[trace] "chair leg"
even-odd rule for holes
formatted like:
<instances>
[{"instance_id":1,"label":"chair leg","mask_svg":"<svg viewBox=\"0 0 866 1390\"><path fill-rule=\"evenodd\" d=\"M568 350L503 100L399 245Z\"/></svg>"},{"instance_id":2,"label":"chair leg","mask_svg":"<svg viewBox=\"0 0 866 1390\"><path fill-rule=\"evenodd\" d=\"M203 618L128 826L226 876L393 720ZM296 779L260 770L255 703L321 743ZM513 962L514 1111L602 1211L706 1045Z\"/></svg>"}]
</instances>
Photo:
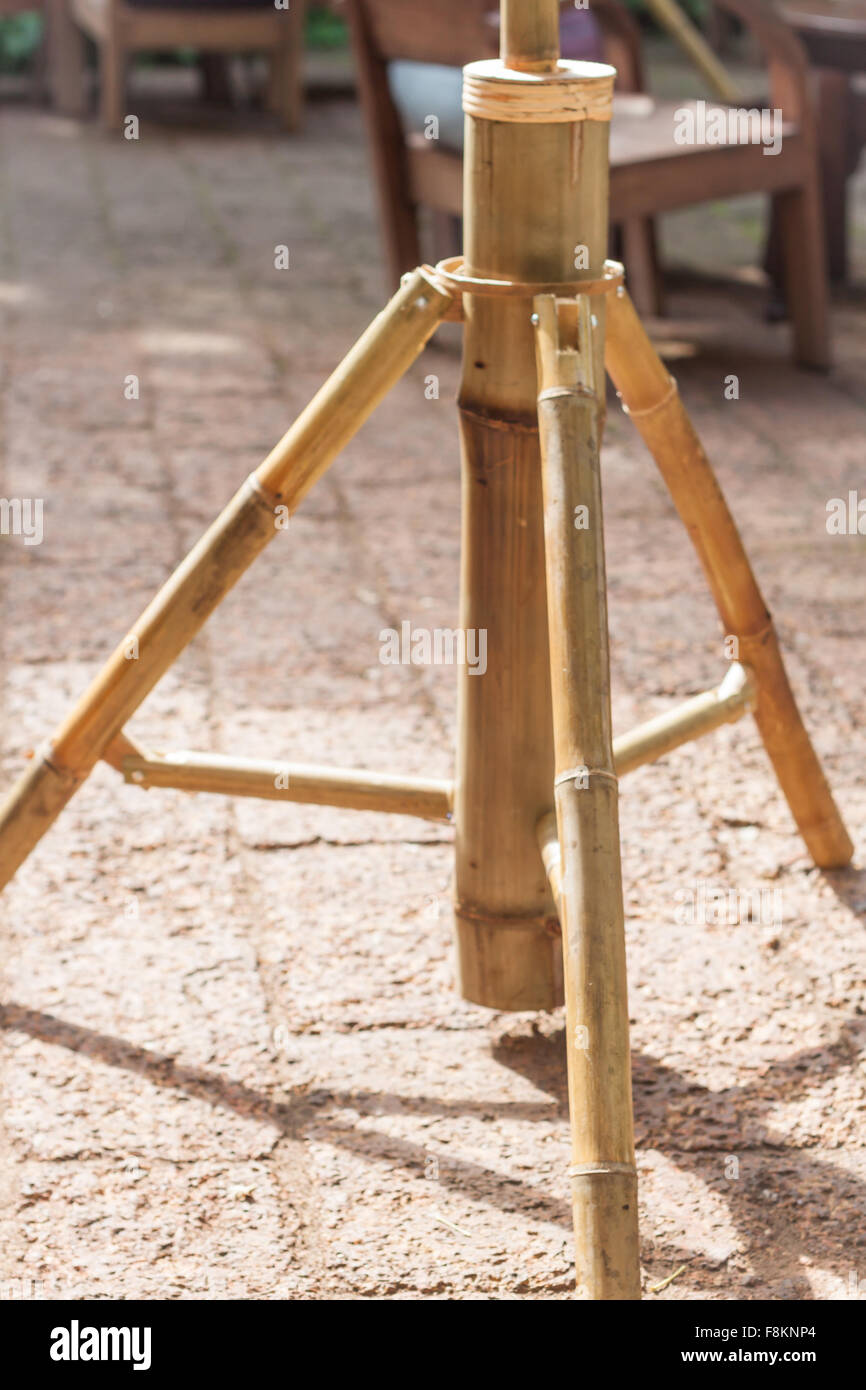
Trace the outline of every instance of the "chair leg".
<instances>
[{"instance_id":1,"label":"chair leg","mask_svg":"<svg viewBox=\"0 0 866 1390\"><path fill-rule=\"evenodd\" d=\"M101 47L100 56L100 117L103 128L108 131L117 131L122 128L125 114L124 109L127 63L127 52L116 37L110 33Z\"/></svg>"},{"instance_id":2,"label":"chair leg","mask_svg":"<svg viewBox=\"0 0 866 1390\"><path fill-rule=\"evenodd\" d=\"M46 57L50 98L56 110L65 115L76 117L83 116L86 107L84 35L71 16L67 0L46 0Z\"/></svg>"},{"instance_id":3,"label":"chair leg","mask_svg":"<svg viewBox=\"0 0 866 1390\"><path fill-rule=\"evenodd\" d=\"M847 273L847 179L851 169L851 130L852 124L850 79L847 73L820 68L817 75L818 101L818 136L820 144L824 223L829 273L832 280L844 281Z\"/></svg>"},{"instance_id":4,"label":"chair leg","mask_svg":"<svg viewBox=\"0 0 866 1390\"><path fill-rule=\"evenodd\" d=\"M432 253L434 260L438 262L459 253L462 245L462 228L461 219L453 214L440 209L431 209Z\"/></svg>"},{"instance_id":5,"label":"chair leg","mask_svg":"<svg viewBox=\"0 0 866 1390\"><path fill-rule=\"evenodd\" d=\"M664 312L662 277L659 264L655 222L651 217L626 219L621 227L622 257L626 270L633 299L643 317L660 317Z\"/></svg>"},{"instance_id":6,"label":"chair leg","mask_svg":"<svg viewBox=\"0 0 866 1390\"><path fill-rule=\"evenodd\" d=\"M287 131L297 131L301 128L303 119L303 55L300 41L291 33L286 41L271 52L268 88L268 108L278 116Z\"/></svg>"},{"instance_id":7,"label":"chair leg","mask_svg":"<svg viewBox=\"0 0 866 1390\"><path fill-rule=\"evenodd\" d=\"M780 212L778 206L778 200L781 195L775 194L770 199L764 260L764 266L769 282L769 292L766 310L766 320L773 323L785 320L788 316L788 308L785 294Z\"/></svg>"},{"instance_id":8,"label":"chair leg","mask_svg":"<svg viewBox=\"0 0 866 1390\"><path fill-rule=\"evenodd\" d=\"M815 168L801 187L778 194L774 200L774 209L780 242L787 304L792 322L795 361L802 366L825 370L831 365L828 285L823 218L818 174Z\"/></svg>"},{"instance_id":9,"label":"chair leg","mask_svg":"<svg viewBox=\"0 0 866 1390\"><path fill-rule=\"evenodd\" d=\"M205 99L211 104L228 106L233 105L233 91L231 77L229 55L219 52L204 52L199 56L198 65Z\"/></svg>"}]
</instances>

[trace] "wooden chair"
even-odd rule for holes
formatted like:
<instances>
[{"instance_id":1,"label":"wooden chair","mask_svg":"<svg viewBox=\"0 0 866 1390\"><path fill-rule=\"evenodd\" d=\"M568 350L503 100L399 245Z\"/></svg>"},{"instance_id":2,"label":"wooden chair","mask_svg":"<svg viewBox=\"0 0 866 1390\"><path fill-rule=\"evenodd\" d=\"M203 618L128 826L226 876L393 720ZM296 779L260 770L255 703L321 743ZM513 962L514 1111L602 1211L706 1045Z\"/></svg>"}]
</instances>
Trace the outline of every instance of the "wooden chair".
<instances>
[{"instance_id":1,"label":"wooden chair","mask_svg":"<svg viewBox=\"0 0 866 1390\"><path fill-rule=\"evenodd\" d=\"M299 128L302 112L302 55L305 0L291 0L290 9L276 9L273 0L177 0L172 4L158 0L63 0L76 24L97 43L100 59L100 103L102 124L108 129L119 129L126 112L124 102L126 72L130 55L138 51L191 47L208 54L264 51L270 58L269 105L289 131Z\"/></svg>"},{"instance_id":2,"label":"wooden chair","mask_svg":"<svg viewBox=\"0 0 866 1390\"><path fill-rule=\"evenodd\" d=\"M45 8L44 0L0 0L0 20L12 17L26 12L44 12ZM46 57L44 47L35 55L34 68L34 85L41 98L44 96L46 81Z\"/></svg>"},{"instance_id":3,"label":"wooden chair","mask_svg":"<svg viewBox=\"0 0 866 1390\"><path fill-rule=\"evenodd\" d=\"M347 0L361 101L368 130L390 279L395 286L404 272L421 261L418 210L423 207L430 210L438 253L442 256L457 252L458 232L448 230L462 209L462 157L452 150L442 150L414 133L404 134L399 114L390 93L386 66L399 59L459 67L474 59L499 56L499 17L490 0L441 0L437 5L410 11L398 0ZM626 9L612 0L596 0L591 12L603 22L605 59L617 68L617 92L638 93L645 90L639 28ZM622 255L627 255L632 272L631 292L644 313L659 311L661 287L657 269L653 220L629 217L620 228Z\"/></svg>"},{"instance_id":4,"label":"wooden chair","mask_svg":"<svg viewBox=\"0 0 866 1390\"><path fill-rule=\"evenodd\" d=\"M0 0L0 19L30 12L42 13L44 27L43 42L34 59L34 86L40 100L48 99L62 108L74 99L73 92L80 82L81 62L75 41L70 43L70 23L67 12L67 0Z\"/></svg>"},{"instance_id":5,"label":"wooden chair","mask_svg":"<svg viewBox=\"0 0 866 1390\"><path fill-rule=\"evenodd\" d=\"M617 0L593 0L592 11L605 30L605 58L620 70L611 136L611 221L623 229L623 255L641 312L652 312L657 305L651 229L653 216L679 207L756 192L770 196L781 243L795 358L799 364L823 369L829 365L829 322L816 135L804 49L792 32L762 0L715 0L719 8L742 21L752 32L767 57L772 107L783 112L781 151L767 156L761 143L677 144L674 139L677 112L697 108L697 102L658 101L642 91L643 77L634 23ZM420 261L418 210L426 206L459 216L462 204L462 154L404 130L388 85L387 66L395 59L458 66L478 58L496 56L499 36L489 0L438 0L437 5L409 9L399 0L348 0L363 111L369 135L390 274L394 279Z\"/></svg>"}]
</instances>

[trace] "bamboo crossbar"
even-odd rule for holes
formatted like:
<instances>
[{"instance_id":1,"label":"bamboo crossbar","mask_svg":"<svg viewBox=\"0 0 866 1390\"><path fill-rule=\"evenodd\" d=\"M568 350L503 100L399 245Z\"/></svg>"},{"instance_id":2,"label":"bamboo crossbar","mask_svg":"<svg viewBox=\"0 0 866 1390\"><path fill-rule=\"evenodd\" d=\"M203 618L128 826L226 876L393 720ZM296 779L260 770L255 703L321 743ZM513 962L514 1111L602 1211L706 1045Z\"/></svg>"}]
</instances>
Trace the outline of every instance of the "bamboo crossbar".
<instances>
[{"instance_id":1,"label":"bamboo crossbar","mask_svg":"<svg viewBox=\"0 0 866 1390\"><path fill-rule=\"evenodd\" d=\"M755 707L756 689L750 673L738 663L734 662L720 686L696 696L673 709L645 722L614 740L613 747L615 772L621 776L645 764L656 760L685 743L739 719Z\"/></svg>"},{"instance_id":2,"label":"bamboo crossbar","mask_svg":"<svg viewBox=\"0 0 866 1390\"><path fill-rule=\"evenodd\" d=\"M447 822L453 819L454 785L451 779L408 778L365 770L343 769L265 759L240 758L185 750L167 754L142 751L121 735L107 748L103 759L122 774L126 782L145 789L160 788L379 812ZM735 663L723 683L613 740L614 768L619 777L726 723L739 719L754 706L754 686L744 668Z\"/></svg>"},{"instance_id":3,"label":"bamboo crossbar","mask_svg":"<svg viewBox=\"0 0 866 1390\"><path fill-rule=\"evenodd\" d=\"M146 789L157 786L195 793L212 793L410 816L437 821L449 821L453 802L453 784L446 780L399 777L365 770L348 770L264 760L240 759L215 754L183 751L171 754L144 753L124 755L119 766L126 781Z\"/></svg>"},{"instance_id":4,"label":"bamboo crossbar","mask_svg":"<svg viewBox=\"0 0 866 1390\"><path fill-rule=\"evenodd\" d=\"M435 821L449 821L453 818L454 782L449 779L409 778L365 770L339 769L265 759L240 758L184 750L170 754L144 752L125 741L115 740L103 758L121 772L126 782L147 789L156 787L190 792L245 797L412 816ZM753 708L756 691L747 671L735 662L721 686L703 693L613 739L614 769L618 777L659 758L683 744L738 719Z\"/></svg>"},{"instance_id":5,"label":"bamboo crossbar","mask_svg":"<svg viewBox=\"0 0 866 1390\"><path fill-rule=\"evenodd\" d=\"M552 809L539 820L536 833L544 867L561 923L563 915L561 868L562 867L556 815Z\"/></svg>"}]
</instances>

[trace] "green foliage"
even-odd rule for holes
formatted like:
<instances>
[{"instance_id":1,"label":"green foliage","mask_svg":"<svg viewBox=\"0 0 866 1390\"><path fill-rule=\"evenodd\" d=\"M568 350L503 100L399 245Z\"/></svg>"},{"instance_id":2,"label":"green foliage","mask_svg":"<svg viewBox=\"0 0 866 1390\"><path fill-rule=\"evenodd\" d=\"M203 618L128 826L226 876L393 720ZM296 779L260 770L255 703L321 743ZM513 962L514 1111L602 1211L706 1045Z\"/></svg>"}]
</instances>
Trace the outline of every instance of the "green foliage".
<instances>
[{"instance_id":1,"label":"green foliage","mask_svg":"<svg viewBox=\"0 0 866 1390\"><path fill-rule=\"evenodd\" d=\"M307 46L314 49L340 49L346 47L348 42L348 31L346 21L331 11L314 5L307 10L305 29L305 41Z\"/></svg>"},{"instance_id":2,"label":"green foliage","mask_svg":"<svg viewBox=\"0 0 866 1390\"><path fill-rule=\"evenodd\" d=\"M42 18L40 14L29 12L0 19L0 72L17 72L27 67L40 43L42 36Z\"/></svg>"},{"instance_id":3,"label":"green foliage","mask_svg":"<svg viewBox=\"0 0 866 1390\"><path fill-rule=\"evenodd\" d=\"M0 72L18 72L28 67L42 39L43 23L41 14L34 12L0 18ZM314 5L308 11L306 19L306 41L309 47L317 49L342 49L348 45L348 31L346 22L331 11ZM195 59L193 53L188 50L172 56L185 65Z\"/></svg>"}]
</instances>

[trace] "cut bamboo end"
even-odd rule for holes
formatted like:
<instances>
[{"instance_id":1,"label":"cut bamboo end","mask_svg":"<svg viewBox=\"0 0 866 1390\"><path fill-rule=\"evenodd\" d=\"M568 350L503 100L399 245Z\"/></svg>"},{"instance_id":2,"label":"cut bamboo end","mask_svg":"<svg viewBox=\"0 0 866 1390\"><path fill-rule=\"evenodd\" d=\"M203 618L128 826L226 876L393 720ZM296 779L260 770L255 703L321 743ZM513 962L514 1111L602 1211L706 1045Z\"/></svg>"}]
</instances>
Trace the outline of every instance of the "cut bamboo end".
<instances>
[{"instance_id":1,"label":"cut bamboo end","mask_svg":"<svg viewBox=\"0 0 866 1390\"><path fill-rule=\"evenodd\" d=\"M558 919L553 915L487 918L470 909L463 911L459 905L454 910L458 973L461 996L470 1002L501 1011L538 1011L551 1009L563 1001L563 957Z\"/></svg>"},{"instance_id":2,"label":"cut bamboo end","mask_svg":"<svg viewBox=\"0 0 866 1390\"><path fill-rule=\"evenodd\" d=\"M410 816L435 821L448 821L451 816L453 793L451 783L445 780L404 778L360 770L344 770L285 762L234 758L212 754L185 751L172 754L128 754L122 758L121 770L126 781L146 789L159 786L188 792L228 795Z\"/></svg>"},{"instance_id":3,"label":"cut bamboo end","mask_svg":"<svg viewBox=\"0 0 866 1390\"><path fill-rule=\"evenodd\" d=\"M515 69L495 60L484 60L467 65L463 71L463 110L468 115L489 120L528 124L550 124L586 121L610 122L612 117L615 70L604 64L575 61L561 62L554 71L533 72Z\"/></svg>"},{"instance_id":4,"label":"cut bamboo end","mask_svg":"<svg viewBox=\"0 0 866 1390\"><path fill-rule=\"evenodd\" d=\"M501 28L500 41L502 61L509 67L527 71L548 71L555 68L560 55L559 22L559 0L500 0Z\"/></svg>"}]
</instances>

